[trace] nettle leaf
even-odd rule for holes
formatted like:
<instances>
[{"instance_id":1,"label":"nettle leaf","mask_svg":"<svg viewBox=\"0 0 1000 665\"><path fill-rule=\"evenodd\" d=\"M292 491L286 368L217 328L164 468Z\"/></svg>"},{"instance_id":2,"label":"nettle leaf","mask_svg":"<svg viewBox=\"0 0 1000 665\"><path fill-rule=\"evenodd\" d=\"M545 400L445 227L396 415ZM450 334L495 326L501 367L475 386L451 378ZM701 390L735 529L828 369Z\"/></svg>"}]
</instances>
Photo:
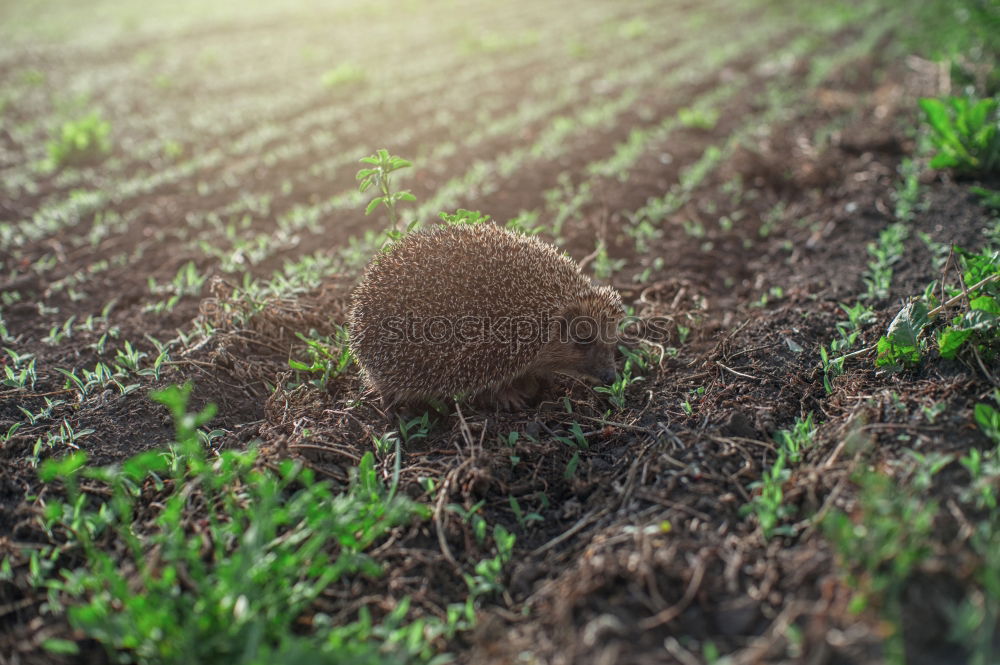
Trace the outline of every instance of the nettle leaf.
<instances>
[{"instance_id":1,"label":"nettle leaf","mask_svg":"<svg viewBox=\"0 0 1000 665\"><path fill-rule=\"evenodd\" d=\"M903 345L895 343L889 337L883 337L878 340L875 366L898 372L904 366L916 365L920 359L920 349L915 345Z\"/></svg>"},{"instance_id":2,"label":"nettle leaf","mask_svg":"<svg viewBox=\"0 0 1000 665\"><path fill-rule=\"evenodd\" d=\"M942 331L938 339L939 352L943 358L953 358L969 338L976 333L987 335L1000 333L1000 307L994 299L987 296L983 296L972 301L973 309L962 316L955 319L951 326Z\"/></svg>"},{"instance_id":3,"label":"nettle leaf","mask_svg":"<svg viewBox=\"0 0 1000 665\"><path fill-rule=\"evenodd\" d=\"M996 331L1000 326L1000 320L997 315L987 311L979 310L972 310L964 315L962 319L962 328L967 328L979 332L983 332Z\"/></svg>"},{"instance_id":4,"label":"nettle leaf","mask_svg":"<svg viewBox=\"0 0 1000 665\"><path fill-rule=\"evenodd\" d=\"M981 296L974 299L970 302L970 309L985 312L996 315L1000 315L1000 305L994 297L986 296Z\"/></svg>"},{"instance_id":5,"label":"nettle leaf","mask_svg":"<svg viewBox=\"0 0 1000 665\"><path fill-rule=\"evenodd\" d=\"M913 365L919 362L920 358L919 336L929 323L928 308L923 302L919 301L906 305L896 316L890 324L885 336L880 339L877 346L876 366L897 369L902 365Z\"/></svg>"},{"instance_id":6,"label":"nettle leaf","mask_svg":"<svg viewBox=\"0 0 1000 665\"><path fill-rule=\"evenodd\" d=\"M923 302L918 301L906 305L896 316L890 324L886 335L892 343L902 346L918 346L918 336L929 323L928 308Z\"/></svg>"},{"instance_id":7,"label":"nettle leaf","mask_svg":"<svg viewBox=\"0 0 1000 665\"><path fill-rule=\"evenodd\" d=\"M965 342L974 332L970 329L960 329L950 328L943 331L938 338L938 346L941 357L948 359L954 358L958 351Z\"/></svg>"}]
</instances>

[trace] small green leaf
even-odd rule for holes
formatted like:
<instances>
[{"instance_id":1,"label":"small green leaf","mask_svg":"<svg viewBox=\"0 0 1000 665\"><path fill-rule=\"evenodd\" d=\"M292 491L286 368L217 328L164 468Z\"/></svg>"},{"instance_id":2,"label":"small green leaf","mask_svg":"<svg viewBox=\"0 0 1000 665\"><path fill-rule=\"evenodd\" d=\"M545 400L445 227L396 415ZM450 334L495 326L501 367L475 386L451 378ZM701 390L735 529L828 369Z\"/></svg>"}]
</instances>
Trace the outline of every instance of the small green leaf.
<instances>
[{"instance_id":1,"label":"small green leaf","mask_svg":"<svg viewBox=\"0 0 1000 665\"><path fill-rule=\"evenodd\" d=\"M374 211L383 201L383 197L376 197L370 201L365 210L365 214L367 215Z\"/></svg>"},{"instance_id":2,"label":"small green leaf","mask_svg":"<svg viewBox=\"0 0 1000 665\"><path fill-rule=\"evenodd\" d=\"M79 654L79 649L77 643L69 640L54 638L47 638L42 643L42 647L47 651L56 654Z\"/></svg>"},{"instance_id":3,"label":"small green leaf","mask_svg":"<svg viewBox=\"0 0 1000 665\"><path fill-rule=\"evenodd\" d=\"M971 335L973 331L970 329L960 329L950 328L943 331L938 340L939 352L942 357L948 359L954 358L960 348Z\"/></svg>"}]
</instances>

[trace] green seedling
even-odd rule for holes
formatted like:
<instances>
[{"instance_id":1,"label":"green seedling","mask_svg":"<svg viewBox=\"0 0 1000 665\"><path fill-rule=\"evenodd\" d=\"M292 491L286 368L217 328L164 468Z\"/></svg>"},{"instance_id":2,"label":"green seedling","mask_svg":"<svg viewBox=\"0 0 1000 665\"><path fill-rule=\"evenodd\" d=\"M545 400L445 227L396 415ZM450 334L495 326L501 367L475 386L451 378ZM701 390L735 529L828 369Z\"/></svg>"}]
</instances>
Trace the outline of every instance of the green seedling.
<instances>
[{"instance_id":1,"label":"green seedling","mask_svg":"<svg viewBox=\"0 0 1000 665\"><path fill-rule=\"evenodd\" d=\"M833 379L843 374L845 359L843 356L839 357L831 357L831 351L836 351L831 342L831 348L828 352L826 345L820 345L819 349L821 361L820 364L823 375L823 383L826 394L829 395L833 394Z\"/></svg>"},{"instance_id":2,"label":"green seedling","mask_svg":"<svg viewBox=\"0 0 1000 665\"><path fill-rule=\"evenodd\" d=\"M593 389L600 394L607 395L609 401L616 409L620 410L625 408L626 400L625 393L629 386L644 379L640 376L632 377L632 360L627 358L620 373L619 371L614 382L607 386L597 386Z\"/></svg>"},{"instance_id":3,"label":"green seedling","mask_svg":"<svg viewBox=\"0 0 1000 665\"><path fill-rule=\"evenodd\" d=\"M900 164L899 169L902 180L895 191L895 217L900 222L912 222L920 197L919 166L915 160L906 157Z\"/></svg>"},{"instance_id":4,"label":"green seedling","mask_svg":"<svg viewBox=\"0 0 1000 665\"><path fill-rule=\"evenodd\" d=\"M860 302L856 302L853 306L849 306L842 303L838 306L848 315L848 322L841 321L836 323L836 327L842 338L845 339L853 333L859 333L865 326L869 325L875 321L875 314L873 310Z\"/></svg>"},{"instance_id":5,"label":"green seedling","mask_svg":"<svg viewBox=\"0 0 1000 665\"><path fill-rule=\"evenodd\" d=\"M38 466L43 447L52 450L59 450L63 452L68 449L78 449L77 440L95 432L93 428L75 430L65 417L57 430L47 433L44 442L41 438L37 438L28 461L33 468Z\"/></svg>"},{"instance_id":6,"label":"green seedling","mask_svg":"<svg viewBox=\"0 0 1000 665\"><path fill-rule=\"evenodd\" d=\"M813 419L813 415L811 412L804 418L797 419L791 429L779 431L774 437L781 450L785 452L790 463L800 463L803 451L812 446L816 429Z\"/></svg>"},{"instance_id":7,"label":"green seedling","mask_svg":"<svg viewBox=\"0 0 1000 665\"><path fill-rule=\"evenodd\" d=\"M9 388L33 390L37 379L35 367L36 359L34 355L29 353L19 354L12 349L4 348L11 360L10 364L4 363L4 378L0 380L0 384Z\"/></svg>"},{"instance_id":8,"label":"green seedling","mask_svg":"<svg viewBox=\"0 0 1000 665\"><path fill-rule=\"evenodd\" d=\"M166 284L159 284L151 275L147 279L147 283L150 293L157 295L169 295L168 299L144 306L144 311L159 313L172 311L181 298L188 296L198 296L201 292L204 282L208 279L208 274L199 274L194 261L189 261L180 268L172 281Z\"/></svg>"},{"instance_id":9,"label":"green seedling","mask_svg":"<svg viewBox=\"0 0 1000 665\"><path fill-rule=\"evenodd\" d=\"M487 524L485 519L479 514L482 508L485 504L485 500L480 500L467 509L458 504L448 504L445 509L459 516L462 521L472 527L472 531L477 543L481 545L484 543L487 533Z\"/></svg>"},{"instance_id":10,"label":"green seedling","mask_svg":"<svg viewBox=\"0 0 1000 665\"><path fill-rule=\"evenodd\" d=\"M98 111L94 111L79 119L63 123L57 135L47 143L48 159L46 165L50 171L66 166L77 166L95 162L110 153L111 149L110 135L111 127Z\"/></svg>"},{"instance_id":11,"label":"green seedling","mask_svg":"<svg viewBox=\"0 0 1000 665\"><path fill-rule=\"evenodd\" d=\"M597 279L605 282L610 281L614 274L622 269L626 263L626 259L611 259L607 251L606 242L602 239L598 239L593 261L593 271L594 275Z\"/></svg>"},{"instance_id":12,"label":"green seedling","mask_svg":"<svg viewBox=\"0 0 1000 665\"><path fill-rule=\"evenodd\" d=\"M361 67L351 63L342 63L336 67L327 71L322 75L321 80L322 85L328 88L336 88L353 85L362 82L366 79L366 72Z\"/></svg>"},{"instance_id":13,"label":"green seedling","mask_svg":"<svg viewBox=\"0 0 1000 665\"><path fill-rule=\"evenodd\" d=\"M372 168L363 168L357 172L356 178L359 182L359 192L364 193L374 186L381 193L369 202L365 210L367 216L380 205L384 205L388 211L391 232L398 233L398 214L396 208L397 204L402 201L416 201L415 197L406 189L395 193L391 187L391 174L401 169L411 167L412 163L402 158L390 155L386 149L379 149L374 155L360 159L362 163L370 165Z\"/></svg>"},{"instance_id":14,"label":"green seedling","mask_svg":"<svg viewBox=\"0 0 1000 665\"><path fill-rule=\"evenodd\" d=\"M867 251L871 257L864 279L867 289L862 299L883 299L888 297L893 273L893 265L901 259L904 251L904 242L909 235L909 228L900 223L894 223L880 233L878 241L869 245Z\"/></svg>"},{"instance_id":15,"label":"green seedling","mask_svg":"<svg viewBox=\"0 0 1000 665\"><path fill-rule=\"evenodd\" d=\"M73 327L76 317L75 315L69 318L60 326L52 326L48 334L42 338L42 342L51 346L59 346L64 340L72 337Z\"/></svg>"},{"instance_id":16,"label":"green seedling","mask_svg":"<svg viewBox=\"0 0 1000 665\"><path fill-rule=\"evenodd\" d=\"M141 362L148 354L133 347L129 341L125 340L123 348L116 350L116 363L118 367L133 373L139 372Z\"/></svg>"},{"instance_id":17,"label":"green seedling","mask_svg":"<svg viewBox=\"0 0 1000 665\"><path fill-rule=\"evenodd\" d=\"M677 115L679 123L685 127L706 130L712 130L716 125L720 115L718 110L710 108L706 109L701 109L685 107L679 110Z\"/></svg>"},{"instance_id":18,"label":"green seedling","mask_svg":"<svg viewBox=\"0 0 1000 665\"><path fill-rule=\"evenodd\" d=\"M426 438L430 430L429 413L425 411L421 416L405 421L399 418L398 425L398 430L401 441L405 444L422 438Z\"/></svg>"},{"instance_id":19,"label":"green seedling","mask_svg":"<svg viewBox=\"0 0 1000 665\"><path fill-rule=\"evenodd\" d=\"M306 362L289 358L288 363L290 368L299 372L303 372L316 376L308 382L319 390L326 390L329 381L339 376L348 369L353 360L349 347L348 330L342 326L338 326L332 334L324 336L313 330L308 336L296 331L296 337L306 344L305 350L307 357Z\"/></svg>"},{"instance_id":20,"label":"green seedling","mask_svg":"<svg viewBox=\"0 0 1000 665\"><path fill-rule=\"evenodd\" d=\"M775 535L795 535L795 528L790 525L780 525L783 520L795 513L794 508L783 503L783 486L792 473L786 466L787 454L785 449L780 449L773 465L764 471L761 480L750 484L749 489L755 492L750 503L743 506L740 511L743 515L752 513L756 515L764 538L769 539Z\"/></svg>"},{"instance_id":21,"label":"green seedling","mask_svg":"<svg viewBox=\"0 0 1000 665\"><path fill-rule=\"evenodd\" d=\"M493 530L493 538L497 553L494 557L481 560L475 565L473 573L462 573L469 592L465 602L450 604L447 609L444 636L451 636L460 630L468 630L476 626L477 610L481 598L503 591L502 576L503 568L511 559L516 537L501 525L496 525Z\"/></svg>"},{"instance_id":22,"label":"green seedling","mask_svg":"<svg viewBox=\"0 0 1000 665\"><path fill-rule=\"evenodd\" d=\"M509 503L514 516L522 530L527 530L533 522L540 522L545 520L538 512L532 512L526 513L522 510L518 501L512 494L509 498Z\"/></svg>"},{"instance_id":23,"label":"green seedling","mask_svg":"<svg viewBox=\"0 0 1000 665\"><path fill-rule=\"evenodd\" d=\"M967 290L979 286L978 291L968 297L969 310L954 317L950 323L941 330L937 338L939 352L943 358L954 358L962 349L972 347L982 356L991 360L1000 353L1000 251L977 254L956 249L963 262L963 280Z\"/></svg>"},{"instance_id":24,"label":"green seedling","mask_svg":"<svg viewBox=\"0 0 1000 665\"><path fill-rule=\"evenodd\" d=\"M972 186L969 190L979 197L979 200L982 205L995 211L1000 211L1000 190L995 190L977 186Z\"/></svg>"}]
</instances>

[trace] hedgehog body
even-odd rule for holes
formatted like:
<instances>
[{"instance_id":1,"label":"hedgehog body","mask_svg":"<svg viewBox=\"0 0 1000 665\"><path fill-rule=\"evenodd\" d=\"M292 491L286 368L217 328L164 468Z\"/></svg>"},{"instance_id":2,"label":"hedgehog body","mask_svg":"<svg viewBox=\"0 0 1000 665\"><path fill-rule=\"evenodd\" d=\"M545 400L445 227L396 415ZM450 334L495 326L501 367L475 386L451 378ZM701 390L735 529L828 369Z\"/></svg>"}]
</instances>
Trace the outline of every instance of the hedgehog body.
<instances>
[{"instance_id":1,"label":"hedgehog body","mask_svg":"<svg viewBox=\"0 0 1000 665\"><path fill-rule=\"evenodd\" d=\"M445 226L409 234L386 252L374 257L352 298L350 345L367 381L391 405L454 396L475 396L495 401L506 407L519 406L555 371L583 374L606 380L614 377L615 331L623 313L619 294L612 288L594 286L574 261L547 243L489 224Z\"/></svg>"}]
</instances>

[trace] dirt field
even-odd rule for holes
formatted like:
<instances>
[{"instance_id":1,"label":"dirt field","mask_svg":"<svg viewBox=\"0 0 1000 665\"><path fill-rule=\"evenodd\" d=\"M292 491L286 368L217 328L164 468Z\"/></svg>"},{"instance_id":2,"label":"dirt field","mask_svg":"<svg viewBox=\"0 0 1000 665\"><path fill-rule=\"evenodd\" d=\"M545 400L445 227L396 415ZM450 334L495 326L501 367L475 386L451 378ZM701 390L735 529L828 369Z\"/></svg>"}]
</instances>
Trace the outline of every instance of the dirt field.
<instances>
[{"instance_id":1,"label":"dirt field","mask_svg":"<svg viewBox=\"0 0 1000 665\"><path fill-rule=\"evenodd\" d=\"M429 507L432 516L396 528L369 551L384 574L344 576L311 609L348 622L365 606L378 620L409 596L408 618L441 617L470 593L463 575L496 549L492 538L474 538L468 510L517 536L500 591L477 599L476 626L433 643L459 663L880 663L891 657L895 598L908 663L967 663L972 649L955 627L956 607L990 592L983 575L1000 573L975 544L976 526L993 518L967 497L971 482L959 456L995 447L972 417L976 403L991 403L999 366L967 355L949 361L932 354L900 373L876 368L873 348L824 371L820 348L837 357L873 346L906 300L931 284L960 284L954 245L979 253L1000 243L999 222L962 181L928 167L916 99L950 91L947 71L907 49L903 14L871 2L835 10L759 2L487 3L433 0L390 4L220 4L207 15L185 4L138 13L116 3L47 5L29 25L18 7L1 8L0 57L0 317L6 331L0 363L16 375L33 360L33 382L0 388L0 663L104 662L109 656L47 604L29 569L32 550L65 542L65 533L41 527L43 504L62 490L38 479L40 462L79 449L95 464L115 463L172 441L171 419L149 391L191 380L196 406L215 402L219 413L205 429L213 451L260 446L262 467L296 458L339 487L369 449L386 483L400 462L400 490ZM327 341L346 320L348 297L387 222L357 190L358 160L382 147L413 162L394 182L417 197L400 208L404 218L434 224L440 211L479 210L501 223L516 218L575 257L598 281L616 286L635 315L668 319L671 338L642 352L619 403L567 377L542 404L514 413L463 407L431 416L419 436L401 435L351 367L325 383L288 365L309 355L296 333ZM46 168L47 144L63 122L96 109L111 127L109 152L79 165ZM867 571L852 564L830 526L836 514L867 530L861 544L881 538L875 518L898 527ZM810 416L814 426L800 455L774 471L780 436ZM886 478L899 502L868 506L864 478ZM776 525L765 527L760 501L771 473L780 491ZM909 554L921 553L886 592L878 574ZM79 655L56 655L41 648L52 637L78 642ZM907 531L912 507L933 512L929 529ZM888 229L900 230L897 249L879 264ZM400 455L372 441L404 437ZM60 565L80 565L79 554L67 549ZM871 312L852 322L847 309L858 305ZM986 636L1000 658L1000 628ZM102 362L114 378L91 378Z\"/></svg>"}]
</instances>

